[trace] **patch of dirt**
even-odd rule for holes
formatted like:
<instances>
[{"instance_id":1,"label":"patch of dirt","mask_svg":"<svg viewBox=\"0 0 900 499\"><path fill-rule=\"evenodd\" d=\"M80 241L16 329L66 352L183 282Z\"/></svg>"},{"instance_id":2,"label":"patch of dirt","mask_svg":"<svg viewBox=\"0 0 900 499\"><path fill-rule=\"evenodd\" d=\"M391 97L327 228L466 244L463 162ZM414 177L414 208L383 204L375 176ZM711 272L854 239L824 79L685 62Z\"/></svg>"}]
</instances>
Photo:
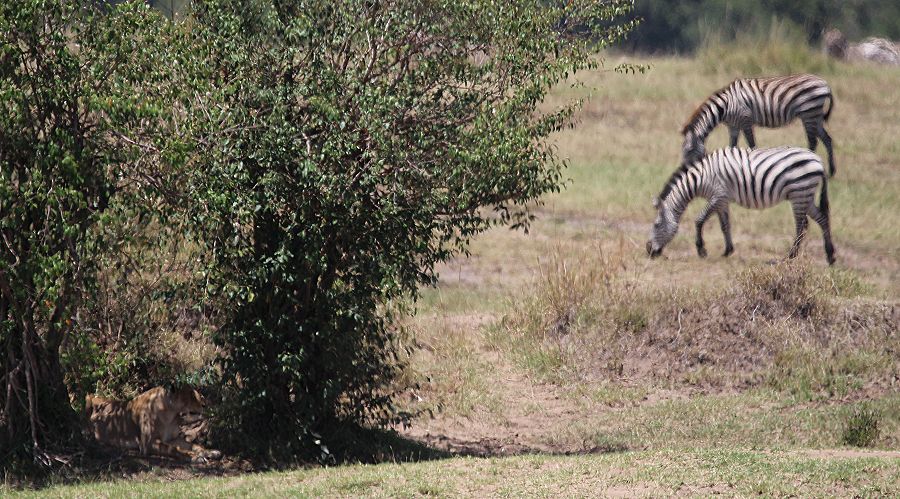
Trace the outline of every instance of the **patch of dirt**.
<instances>
[{"instance_id":1,"label":"patch of dirt","mask_svg":"<svg viewBox=\"0 0 900 499\"><path fill-rule=\"evenodd\" d=\"M681 496L701 496L706 497L714 495L721 495L734 496L733 485L731 484L715 483L699 485L682 484L675 490L675 494Z\"/></svg>"},{"instance_id":2,"label":"patch of dirt","mask_svg":"<svg viewBox=\"0 0 900 499\"><path fill-rule=\"evenodd\" d=\"M659 497L667 495L665 490L658 486L652 484L638 483L626 485L609 487L605 489L602 494L603 497L614 498L652 497Z\"/></svg>"}]
</instances>

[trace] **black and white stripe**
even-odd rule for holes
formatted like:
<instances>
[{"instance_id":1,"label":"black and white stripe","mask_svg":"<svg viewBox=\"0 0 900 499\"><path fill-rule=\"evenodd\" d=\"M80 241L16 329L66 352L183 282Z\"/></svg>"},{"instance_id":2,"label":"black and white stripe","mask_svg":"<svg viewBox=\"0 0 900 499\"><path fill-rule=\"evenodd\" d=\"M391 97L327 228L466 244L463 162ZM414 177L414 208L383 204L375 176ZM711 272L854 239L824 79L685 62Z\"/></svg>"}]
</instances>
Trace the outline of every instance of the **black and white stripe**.
<instances>
[{"instance_id":1,"label":"black and white stripe","mask_svg":"<svg viewBox=\"0 0 900 499\"><path fill-rule=\"evenodd\" d=\"M828 119L834 104L832 93L826 81L815 75L804 74L790 76L736 80L726 87L716 92L697 108L682 130L684 136L683 149L683 159L687 162L699 159L705 152L704 143L707 137L720 122L724 122L729 128L731 148L737 146L738 136L742 130L750 148L756 148L752 127L756 125L772 128L785 126L797 118L803 122L810 150L815 151L820 137L828 152L830 175L834 176L835 170L831 138L823 126Z\"/></svg>"},{"instance_id":2,"label":"black and white stripe","mask_svg":"<svg viewBox=\"0 0 900 499\"><path fill-rule=\"evenodd\" d=\"M680 219L690 201L699 196L709 201L696 220L696 243L698 254L702 257L706 256L702 233L704 222L714 213L718 215L726 246L724 257L733 252L729 221L729 203L734 202L748 208L761 209L773 206L787 199L792 205L796 225L797 235L789 254L791 258L796 256L808 226L808 217L813 218L822 228L827 259L830 265L835 261L830 232L826 174L821 160L814 152L793 146L758 150L731 148L717 150L693 163L684 165L672 175L661 193L654 201L658 214L653 226L646 251L653 257L658 256L676 234ZM821 187L820 206L814 204L815 192Z\"/></svg>"}]
</instances>

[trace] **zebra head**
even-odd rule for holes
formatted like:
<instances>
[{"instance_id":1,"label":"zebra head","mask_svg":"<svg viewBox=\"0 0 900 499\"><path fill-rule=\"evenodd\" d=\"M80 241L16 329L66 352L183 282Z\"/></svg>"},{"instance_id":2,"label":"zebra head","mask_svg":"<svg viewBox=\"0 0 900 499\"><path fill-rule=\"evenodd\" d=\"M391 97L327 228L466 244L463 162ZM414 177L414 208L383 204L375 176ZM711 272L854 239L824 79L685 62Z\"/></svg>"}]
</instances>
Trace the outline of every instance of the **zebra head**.
<instances>
[{"instance_id":1,"label":"zebra head","mask_svg":"<svg viewBox=\"0 0 900 499\"><path fill-rule=\"evenodd\" d=\"M705 144L701 137L697 135L694 131L689 130L684 133L684 138L682 148L682 156L685 163L690 164L704 157L705 155Z\"/></svg>"},{"instance_id":2,"label":"zebra head","mask_svg":"<svg viewBox=\"0 0 900 499\"><path fill-rule=\"evenodd\" d=\"M664 247L673 239L677 232L678 228L678 223L672 210L668 202L662 201L658 198L654 198L653 205L657 210L657 216L651 229L649 241L646 244L646 250L651 258L657 257L661 254Z\"/></svg>"}]
</instances>

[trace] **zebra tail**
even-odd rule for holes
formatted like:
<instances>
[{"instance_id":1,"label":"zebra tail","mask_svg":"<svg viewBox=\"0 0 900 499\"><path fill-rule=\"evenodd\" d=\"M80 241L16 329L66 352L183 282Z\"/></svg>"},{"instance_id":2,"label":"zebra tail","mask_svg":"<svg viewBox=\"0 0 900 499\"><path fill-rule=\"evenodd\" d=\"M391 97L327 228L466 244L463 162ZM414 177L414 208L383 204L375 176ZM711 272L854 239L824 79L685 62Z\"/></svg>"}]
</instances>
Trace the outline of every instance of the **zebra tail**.
<instances>
[{"instance_id":1,"label":"zebra tail","mask_svg":"<svg viewBox=\"0 0 900 499\"><path fill-rule=\"evenodd\" d=\"M833 96L834 95L830 93L828 94L829 102L829 106L828 110L824 113L823 120L827 122L829 118L832 111L834 107L835 101Z\"/></svg>"},{"instance_id":2,"label":"zebra tail","mask_svg":"<svg viewBox=\"0 0 900 499\"><path fill-rule=\"evenodd\" d=\"M827 189L827 182L828 184L827 176L823 172L822 177L822 183L820 197L820 201L819 210L824 216L826 220L830 220L829 207L829 203Z\"/></svg>"}]
</instances>

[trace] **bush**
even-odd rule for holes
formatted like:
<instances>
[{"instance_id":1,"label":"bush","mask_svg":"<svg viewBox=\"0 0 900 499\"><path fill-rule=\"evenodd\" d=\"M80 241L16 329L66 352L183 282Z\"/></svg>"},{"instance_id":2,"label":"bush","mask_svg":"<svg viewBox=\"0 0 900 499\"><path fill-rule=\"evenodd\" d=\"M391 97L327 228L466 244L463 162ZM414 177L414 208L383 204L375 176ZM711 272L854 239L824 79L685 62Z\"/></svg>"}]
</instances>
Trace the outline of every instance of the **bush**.
<instances>
[{"instance_id":1,"label":"bush","mask_svg":"<svg viewBox=\"0 0 900 499\"><path fill-rule=\"evenodd\" d=\"M29 454L37 463L52 465L51 451L78 435L75 415L69 404L71 394L64 381L65 361L97 356L96 352L74 333L85 304L92 297L99 260L90 242L112 201L128 190L130 167L147 166L143 160L162 148L151 140L164 113L157 99L165 95L155 87L167 66L156 63L154 42L162 29L159 17L138 2L100 9L98 4L64 0L25 0L0 4L0 232L3 248L0 252L0 365L0 460L4 465ZM78 383L91 383L89 372L76 376ZM67 351L80 353L68 358Z\"/></svg>"},{"instance_id":2,"label":"bush","mask_svg":"<svg viewBox=\"0 0 900 499\"><path fill-rule=\"evenodd\" d=\"M842 442L846 445L861 447L868 447L873 445L877 440L880 434L880 429L879 425L881 418L880 413L875 409L864 404L855 407L846 422L842 436Z\"/></svg>"},{"instance_id":3,"label":"bush","mask_svg":"<svg viewBox=\"0 0 900 499\"><path fill-rule=\"evenodd\" d=\"M593 64L590 41L579 37L590 18L610 22L626 11L631 2L405 1L382 4L365 0L280 2L223 0L200 2L194 7L193 35L204 56L208 86L200 90L192 112L200 138L188 188L192 229L210 257L205 273L210 297L229 303L214 340L221 347L225 394L220 435L234 448L275 457L304 456L324 450L319 434L340 423L381 425L401 418L391 403L392 383L406 360L393 320L420 285L435 282L434 265L465 249L469 239L495 225L526 227L531 217L527 204L560 187L560 164L546 138L567 124L575 105L543 114L536 110L550 88L569 74ZM615 24L601 32L605 39L616 39L625 29Z\"/></svg>"}]
</instances>

